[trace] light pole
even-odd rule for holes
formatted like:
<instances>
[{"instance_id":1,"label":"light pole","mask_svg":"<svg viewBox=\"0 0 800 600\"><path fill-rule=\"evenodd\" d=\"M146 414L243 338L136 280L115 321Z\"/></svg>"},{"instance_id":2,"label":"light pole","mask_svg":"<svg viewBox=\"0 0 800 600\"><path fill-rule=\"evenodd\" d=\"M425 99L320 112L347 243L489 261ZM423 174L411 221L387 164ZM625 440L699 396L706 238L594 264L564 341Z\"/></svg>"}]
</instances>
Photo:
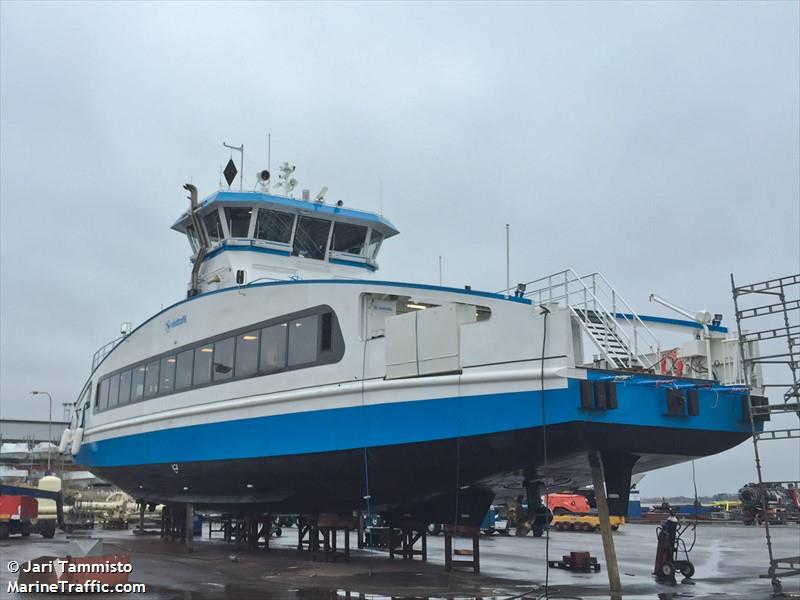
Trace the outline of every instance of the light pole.
<instances>
[{"instance_id":1,"label":"light pole","mask_svg":"<svg viewBox=\"0 0 800 600\"><path fill-rule=\"evenodd\" d=\"M49 408L48 431L48 451L47 472L50 473L51 461L52 433L52 397L48 392L35 390L29 393L32 395L38 395L42 394L47 396L49 400Z\"/></svg>"}]
</instances>

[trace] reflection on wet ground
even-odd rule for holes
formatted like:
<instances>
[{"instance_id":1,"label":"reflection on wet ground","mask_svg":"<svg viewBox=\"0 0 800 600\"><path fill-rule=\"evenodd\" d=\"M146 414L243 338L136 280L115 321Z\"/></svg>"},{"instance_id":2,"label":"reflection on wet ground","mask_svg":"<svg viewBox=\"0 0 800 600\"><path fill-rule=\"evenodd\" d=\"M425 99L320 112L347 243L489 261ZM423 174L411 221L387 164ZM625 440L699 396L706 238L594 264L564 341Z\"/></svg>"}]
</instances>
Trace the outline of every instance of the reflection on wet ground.
<instances>
[{"instance_id":1,"label":"reflection on wet ground","mask_svg":"<svg viewBox=\"0 0 800 600\"><path fill-rule=\"evenodd\" d=\"M94 532L105 539L107 552L131 552L134 570L130 580L147 584L147 594L129 594L128 598L170 600L391 600L400 599L461 600L537 600L541 598L609 599L600 535L557 531L551 536L549 557L545 555L545 544L538 538L491 537L481 539L481 576L466 572L443 572L443 538L428 538L429 563L389 560L386 553L376 550L354 551L351 562L311 562L300 557L295 550L296 530L288 529L282 538L272 540L270 552L237 552L235 547L216 540L196 539L195 552L189 555L181 546L164 543L156 536L134 536L129 532ZM656 535L650 525L628 525L615 536L624 592L623 600L728 600L757 600L770 598L770 582L759 578L767 559L761 530L734 526L709 526L698 529L698 540L691 558L698 568L694 580L665 585L654 580L652 574ZM11 538L0 543L0 597L6 600L8 579L7 560L23 561L46 554L66 555L66 538L60 534L54 540ZM545 572L546 558L554 559L572 551L588 551L604 565L601 573L574 573L553 569ZM783 555L800 555L800 529L793 527L772 532ZM784 580L785 591L800 593L800 578ZM550 581L549 593L545 593L544 580Z\"/></svg>"}]
</instances>

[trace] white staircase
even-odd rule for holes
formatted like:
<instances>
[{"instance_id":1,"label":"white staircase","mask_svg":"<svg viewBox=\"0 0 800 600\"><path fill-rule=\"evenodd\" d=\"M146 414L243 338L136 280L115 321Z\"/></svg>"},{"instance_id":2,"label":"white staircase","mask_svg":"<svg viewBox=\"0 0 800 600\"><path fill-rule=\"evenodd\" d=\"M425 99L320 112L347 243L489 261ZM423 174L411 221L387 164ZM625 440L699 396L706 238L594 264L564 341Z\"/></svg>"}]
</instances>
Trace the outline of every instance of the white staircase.
<instances>
[{"instance_id":1,"label":"white staircase","mask_svg":"<svg viewBox=\"0 0 800 600\"><path fill-rule=\"evenodd\" d=\"M658 339L602 274L596 273L580 276L572 268L526 283L524 296L537 304L561 304L568 308L611 369L647 369L652 366L647 356L660 355L660 344Z\"/></svg>"}]
</instances>

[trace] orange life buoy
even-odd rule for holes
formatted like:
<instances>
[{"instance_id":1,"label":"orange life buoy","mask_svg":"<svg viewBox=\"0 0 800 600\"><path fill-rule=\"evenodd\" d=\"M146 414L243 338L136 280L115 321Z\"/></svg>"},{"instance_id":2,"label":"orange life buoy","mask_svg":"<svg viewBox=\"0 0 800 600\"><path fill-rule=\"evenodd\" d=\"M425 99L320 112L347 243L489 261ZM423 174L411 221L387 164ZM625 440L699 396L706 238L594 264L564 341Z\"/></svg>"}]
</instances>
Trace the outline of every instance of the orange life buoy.
<instances>
[{"instance_id":1,"label":"orange life buoy","mask_svg":"<svg viewBox=\"0 0 800 600\"><path fill-rule=\"evenodd\" d=\"M684 369L684 362L682 358L678 357L676 350L671 350L663 354L660 363L660 368L661 374L666 375L682 376Z\"/></svg>"}]
</instances>

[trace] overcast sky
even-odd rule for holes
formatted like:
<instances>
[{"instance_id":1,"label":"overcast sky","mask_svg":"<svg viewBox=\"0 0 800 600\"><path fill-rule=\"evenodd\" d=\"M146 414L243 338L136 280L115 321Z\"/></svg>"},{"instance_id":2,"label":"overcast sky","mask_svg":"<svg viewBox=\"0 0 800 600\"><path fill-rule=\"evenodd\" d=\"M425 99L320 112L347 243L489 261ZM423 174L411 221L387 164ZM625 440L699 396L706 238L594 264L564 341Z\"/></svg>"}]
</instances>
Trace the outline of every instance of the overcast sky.
<instances>
[{"instance_id":1,"label":"overcast sky","mask_svg":"<svg viewBox=\"0 0 800 600\"><path fill-rule=\"evenodd\" d=\"M93 351L117 335L121 321L138 322L184 296L190 268L188 243L168 227L187 204L181 184L193 180L203 196L217 189L220 167L229 158L221 143L245 144L245 180L252 189L256 169L266 168L266 136L272 132L272 170L282 159L296 163L301 188L329 187L328 199L378 211L381 181L384 213L402 232L382 249L380 278L436 283L438 255L444 256L444 283L494 291L504 286L504 223L512 223L512 281L529 280L570 266L582 272L602 271L640 312L668 314L646 300L653 291L687 307L721 312L732 326L729 272L745 283L800 271L800 82L800 3L510 3L408 4L20 3L0 2L0 321L0 416L47 418L46 399L27 395L34 387L51 392L57 405L74 399L87 376ZM754 477L751 444L696 463L700 492L733 491ZM646 495L691 492L691 466L685 464L648 475L640 486ZM782 442L764 449L769 479L798 479L798 445Z\"/></svg>"}]
</instances>

